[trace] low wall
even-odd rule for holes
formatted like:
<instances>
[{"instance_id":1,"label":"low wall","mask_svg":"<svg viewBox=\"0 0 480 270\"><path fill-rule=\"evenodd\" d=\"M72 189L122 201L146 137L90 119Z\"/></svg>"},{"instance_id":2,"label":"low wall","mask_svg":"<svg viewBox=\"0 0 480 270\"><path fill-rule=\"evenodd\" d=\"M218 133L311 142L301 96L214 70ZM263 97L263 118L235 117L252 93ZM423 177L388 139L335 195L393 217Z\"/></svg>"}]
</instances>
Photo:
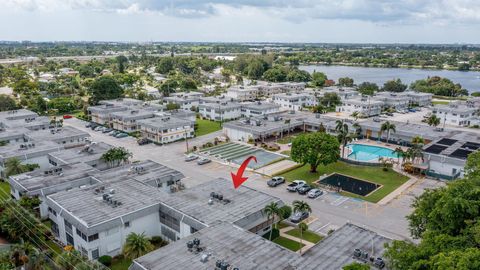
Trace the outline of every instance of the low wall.
<instances>
[{"instance_id":1,"label":"low wall","mask_svg":"<svg viewBox=\"0 0 480 270\"><path fill-rule=\"evenodd\" d=\"M354 160L343 158L339 158L339 160L343 161L343 162L355 165L369 166L376 167L383 167L383 164L378 162L367 162Z\"/></svg>"}]
</instances>

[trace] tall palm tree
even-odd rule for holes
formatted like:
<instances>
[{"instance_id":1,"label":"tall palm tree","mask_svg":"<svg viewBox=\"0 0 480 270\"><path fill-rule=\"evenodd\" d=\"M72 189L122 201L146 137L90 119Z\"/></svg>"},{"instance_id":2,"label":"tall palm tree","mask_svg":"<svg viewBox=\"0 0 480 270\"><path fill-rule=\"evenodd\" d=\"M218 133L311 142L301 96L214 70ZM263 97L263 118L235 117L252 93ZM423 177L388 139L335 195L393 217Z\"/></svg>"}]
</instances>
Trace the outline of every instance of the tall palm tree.
<instances>
[{"instance_id":1,"label":"tall palm tree","mask_svg":"<svg viewBox=\"0 0 480 270\"><path fill-rule=\"evenodd\" d=\"M146 237L144 233L138 234L137 234L133 232L127 236L125 244L123 248L123 253L126 257L131 259L135 259L153 250L154 246L150 243L149 239Z\"/></svg>"},{"instance_id":2,"label":"tall palm tree","mask_svg":"<svg viewBox=\"0 0 480 270\"><path fill-rule=\"evenodd\" d=\"M412 144L416 145L417 144L423 145L425 141L424 141L423 137L419 136L414 136L416 137L412 138Z\"/></svg>"},{"instance_id":3,"label":"tall palm tree","mask_svg":"<svg viewBox=\"0 0 480 270\"><path fill-rule=\"evenodd\" d=\"M18 158L9 158L5 163L5 173L7 177L12 176L10 175L15 175L23 173L27 171L27 168L21 162Z\"/></svg>"},{"instance_id":4,"label":"tall palm tree","mask_svg":"<svg viewBox=\"0 0 480 270\"><path fill-rule=\"evenodd\" d=\"M387 144L389 143L390 133L393 132L391 131L396 132L396 126L388 121L386 121L381 125L381 129L380 130L382 133L386 131L387 133Z\"/></svg>"},{"instance_id":5,"label":"tall palm tree","mask_svg":"<svg viewBox=\"0 0 480 270\"><path fill-rule=\"evenodd\" d=\"M308 230L308 225L306 223L302 222L298 225L298 228L300 232L300 254L302 254L303 240L303 233Z\"/></svg>"},{"instance_id":6,"label":"tall palm tree","mask_svg":"<svg viewBox=\"0 0 480 270\"><path fill-rule=\"evenodd\" d=\"M355 121L357 121L360 115L361 114L357 111L354 111L350 116L354 118Z\"/></svg>"},{"instance_id":7,"label":"tall palm tree","mask_svg":"<svg viewBox=\"0 0 480 270\"><path fill-rule=\"evenodd\" d=\"M293 211L296 212L305 212L312 213L312 210L309 204L303 201L295 200L294 199L292 206L293 204Z\"/></svg>"},{"instance_id":8,"label":"tall palm tree","mask_svg":"<svg viewBox=\"0 0 480 270\"><path fill-rule=\"evenodd\" d=\"M357 122L356 122L352 125L355 130L355 134L357 138L361 136L362 130L362 129L359 123Z\"/></svg>"},{"instance_id":9,"label":"tall palm tree","mask_svg":"<svg viewBox=\"0 0 480 270\"><path fill-rule=\"evenodd\" d=\"M349 133L349 128L347 124L340 120L337 120L336 123L335 131L337 132L337 137L340 142L341 142L342 146L342 159L344 156L344 151L347 144L352 141L355 136L354 135Z\"/></svg>"},{"instance_id":10,"label":"tall palm tree","mask_svg":"<svg viewBox=\"0 0 480 270\"><path fill-rule=\"evenodd\" d=\"M396 147L398 148L395 148L394 152L397 156L398 159L402 158L402 165L405 161L405 151L400 147Z\"/></svg>"},{"instance_id":11,"label":"tall palm tree","mask_svg":"<svg viewBox=\"0 0 480 270\"><path fill-rule=\"evenodd\" d=\"M265 207L263 210L266 215L268 220L272 219L272 227L270 231L269 238L271 241L274 224L275 217L279 217L281 214L281 209L276 202L273 202L269 204L265 206Z\"/></svg>"}]
</instances>

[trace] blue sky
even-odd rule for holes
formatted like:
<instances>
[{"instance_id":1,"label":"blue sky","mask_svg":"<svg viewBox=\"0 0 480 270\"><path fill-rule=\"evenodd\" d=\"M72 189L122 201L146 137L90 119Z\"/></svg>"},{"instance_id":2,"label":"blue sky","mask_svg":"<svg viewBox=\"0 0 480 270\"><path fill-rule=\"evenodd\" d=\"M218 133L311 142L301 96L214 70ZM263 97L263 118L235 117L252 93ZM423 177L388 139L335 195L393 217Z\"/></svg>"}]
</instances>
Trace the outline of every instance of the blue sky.
<instances>
[{"instance_id":1,"label":"blue sky","mask_svg":"<svg viewBox=\"0 0 480 270\"><path fill-rule=\"evenodd\" d=\"M167 41L288 42L414 43L480 43L480 0L289 0L213 0L57 0L0 0L0 40L22 40L45 41L73 40L124 41Z\"/></svg>"}]
</instances>

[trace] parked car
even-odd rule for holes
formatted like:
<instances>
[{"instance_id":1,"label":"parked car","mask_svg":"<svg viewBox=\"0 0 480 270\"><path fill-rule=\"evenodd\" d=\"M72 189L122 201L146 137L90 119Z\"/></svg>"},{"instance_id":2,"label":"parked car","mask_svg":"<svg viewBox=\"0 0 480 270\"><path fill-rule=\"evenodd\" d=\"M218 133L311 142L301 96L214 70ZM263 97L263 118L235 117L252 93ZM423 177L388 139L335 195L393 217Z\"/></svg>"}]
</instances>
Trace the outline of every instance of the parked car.
<instances>
[{"instance_id":1,"label":"parked car","mask_svg":"<svg viewBox=\"0 0 480 270\"><path fill-rule=\"evenodd\" d=\"M323 193L323 191L319 189L311 189L307 194L308 198L312 198L313 199L318 197L322 195Z\"/></svg>"},{"instance_id":2,"label":"parked car","mask_svg":"<svg viewBox=\"0 0 480 270\"><path fill-rule=\"evenodd\" d=\"M101 131L104 133L109 133L110 132L114 130L110 128L105 128Z\"/></svg>"},{"instance_id":3,"label":"parked car","mask_svg":"<svg viewBox=\"0 0 480 270\"><path fill-rule=\"evenodd\" d=\"M374 262L374 264L377 268L382 269L385 267L385 263L383 259L381 258L377 257Z\"/></svg>"},{"instance_id":4,"label":"parked car","mask_svg":"<svg viewBox=\"0 0 480 270\"><path fill-rule=\"evenodd\" d=\"M298 187L302 186L306 184L306 182L302 180L294 180L292 183L287 186L287 190L291 192L296 192Z\"/></svg>"},{"instance_id":5,"label":"parked car","mask_svg":"<svg viewBox=\"0 0 480 270\"><path fill-rule=\"evenodd\" d=\"M138 145L142 145L149 144L151 141L146 138L142 138L137 140Z\"/></svg>"},{"instance_id":6,"label":"parked car","mask_svg":"<svg viewBox=\"0 0 480 270\"><path fill-rule=\"evenodd\" d=\"M199 165L203 165L211 162L211 160L206 158L203 158L197 161L198 166Z\"/></svg>"},{"instance_id":7,"label":"parked car","mask_svg":"<svg viewBox=\"0 0 480 270\"><path fill-rule=\"evenodd\" d=\"M90 130L95 130L96 127L97 129L98 125L95 123L91 123L90 128L92 129Z\"/></svg>"},{"instance_id":8,"label":"parked car","mask_svg":"<svg viewBox=\"0 0 480 270\"><path fill-rule=\"evenodd\" d=\"M394 116L394 114L390 112L386 113L387 116Z\"/></svg>"},{"instance_id":9,"label":"parked car","mask_svg":"<svg viewBox=\"0 0 480 270\"><path fill-rule=\"evenodd\" d=\"M86 128L90 128L91 127L93 123L91 122L87 123L85 126Z\"/></svg>"},{"instance_id":10,"label":"parked car","mask_svg":"<svg viewBox=\"0 0 480 270\"><path fill-rule=\"evenodd\" d=\"M312 187L307 184L303 184L303 185L297 188L297 192L302 195L304 195L312 189Z\"/></svg>"},{"instance_id":11,"label":"parked car","mask_svg":"<svg viewBox=\"0 0 480 270\"><path fill-rule=\"evenodd\" d=\"M273 177L271 180L267 181L267 185L271 187L275 187L281 184L285 183L285 179L284 177L276 176L277 177Z\"/></svg>"},{"instance_id":12,"label":"parked car","mask_svg":"<svg viewBox=\"0 0 480 270\"><path fill-rule=\"evenodd\" d=\"M189 154L191 155L187 155L185 158L186 163L187 162L195 160L199 158L197 155Z\"/></svg>"},{"instance_id":13,"label":"parked car","mask_svg":"<svg viewBox=\"0 0 480 270\"><path fill-rule=\"evenodd\" d=\"M294 213L290 219L290 221L294 223L298 223L305 219L309 217L309 213L307 212L298 212Z\"/></svg>"},{"instance_id":14,"label":"parked car","mask_svg":"<svg viewBox=\"0 0 480 270\"><path fill-rule=\"evenodd\" d=\"M128 134L124 133L119 133L114 136L117 138L121 138L128 137Z\"/></svg>"},{"instance_id":15,"label":"parked car","mask_svg":"<svg viewBox=\"0 0 480 270\"><path fill-rule=\"evenodd\" d=\"M98 131L103 130L104 127L100 126L98 126L94 128L94 131Z\"/></svg>"},{"instance_id":16,"label":"parked car","mask_svg":"<svg viewBox=\"0 0 480 270\"><path fill-rule=\"evenodd\" d=\"M70 115L63 115L63 119L70 119L74 117Z\"/></svg>"},{"instance_id":17,"label":"parked car","mask_svg":"<svg viewBox=\"0 0 480 270\"><path fill-rule=\"evenodd\" d=\"M113 136L117 134L118 132L114 130L113 130L109 132L108 133L109 136Z\"/></svg>"}]
</instances>

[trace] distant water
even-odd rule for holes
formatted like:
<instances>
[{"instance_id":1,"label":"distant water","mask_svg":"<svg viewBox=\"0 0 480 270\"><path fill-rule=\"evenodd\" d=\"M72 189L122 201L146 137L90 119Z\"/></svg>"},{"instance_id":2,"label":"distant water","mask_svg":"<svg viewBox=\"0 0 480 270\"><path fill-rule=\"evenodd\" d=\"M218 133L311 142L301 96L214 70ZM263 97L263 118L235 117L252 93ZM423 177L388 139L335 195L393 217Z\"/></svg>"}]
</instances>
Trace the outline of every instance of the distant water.
<instances>
[{"instance_id":1,"label":"distant water","mask_svg":"<svg viewBox=\"0 0 480 270\"><path fill-rule=\"evenodd\" d=\"M341 66L333 65L329 66L321 65L305 65L298 68L312 73L313 71L322 72L326 74L328 78L337 81L342 77L348 77L353 78L356 84L367 81L376 83L381 87L386 81L399 78L408 85L413 82L420 79L424 79L428 77L437 76L448 78L455 83L459 83L470 92L480 92L480 72L474 71L463 71L441 70L418 69L396 68L385 68L363 67Z\"/></svg>"}]
</instances>

